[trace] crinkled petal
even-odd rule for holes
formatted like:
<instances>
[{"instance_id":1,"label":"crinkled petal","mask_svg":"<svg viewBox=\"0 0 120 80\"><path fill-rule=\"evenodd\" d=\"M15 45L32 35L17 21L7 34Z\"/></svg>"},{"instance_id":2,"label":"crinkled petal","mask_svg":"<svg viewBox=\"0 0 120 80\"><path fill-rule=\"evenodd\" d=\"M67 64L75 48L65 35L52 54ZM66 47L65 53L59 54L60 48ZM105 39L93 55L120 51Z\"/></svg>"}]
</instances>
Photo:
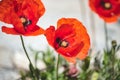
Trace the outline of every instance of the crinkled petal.
<instances>
[{"instance_id":1,"label":"crinkled petal","mask_svg":"<svg viewBox=\"0 0 120 80\"><path fill-rule=\"evenodd\" d=\"M10 16L11 11L12 7L11 4L12 6L12 1L10 0L3 0L1 1L0 2L0 21L2 21L6 23L11 23Z\"/></svg>"}]
</instances>

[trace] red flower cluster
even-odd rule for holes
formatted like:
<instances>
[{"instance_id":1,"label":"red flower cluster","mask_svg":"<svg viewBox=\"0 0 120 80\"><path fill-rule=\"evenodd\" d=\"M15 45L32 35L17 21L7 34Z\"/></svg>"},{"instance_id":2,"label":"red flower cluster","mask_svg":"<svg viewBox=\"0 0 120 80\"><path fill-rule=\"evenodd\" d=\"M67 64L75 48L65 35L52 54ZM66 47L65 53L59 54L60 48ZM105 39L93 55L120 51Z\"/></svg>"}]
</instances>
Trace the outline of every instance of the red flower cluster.
<instances>
[{"instance_id":1,"label":"red flower cluster","mask_svg":"<svg viewBox=\"0 0 120 80\"><path fill-rule=\"evenodd\" d=\"M86 57L90 46L90 40L86 30L84 26L77 20L73 18L63 18L59 20L57 24L57 30L55 30L54 26L50 26L46 31L45 34L49 44L59 53L65 58L69 61L71 62L75 62L76 58L78 58L82 60L83 59Z\"/></svg>"},{"instance_id":2,"label":"red flower cluster","mask_svg":"<svg viewBox=\"0 0 120 80\"><path fill-rule=\"evenodd\" d=\"M44 14L45 10L45 9L41 1L42 0L2 0L0 3L0 21L2 21L6 23L14 25L13 26L13 28L9 28L4 26L2 27L2 31L8 34L20 35L29 36L34 36L42 34L46 34L45 35L47 39L49 44L54 47L57 52L59 53L69 61L74 63L76 58L83 59L87 56L87 53L89 49L90 45L90 41L89 37L85 28L82 24L82 23L77 20L73 18L63 18L58 21L56 31L54 26L49 26L51 27L45 30L44 30L38 26L36 24L40 17Z\"/></svg>"},{"instance_id":3,"label":"red flower cluster","mask_svg":"<svg viewBox=\"0 0 120 80\"><path fill-rule=\"evenodd\" d=\"M44 30L36 25L37 22L40 17L44 14L45 10L45 9L41 1L42 0L2 0L0 3L0 20L6 23L14 25L13 26L13 28L9 28L4 26L2 27L2 31L8 34L22 35L27 36L33 36L38 35L44 33Z\"/></svg>"},{"instance_id":4,"label":"red flower cluster","mask_svg":"<svg viewBox=\"0 0 120 80\"><path fill-rule=\"evenodd\" d=\"M102 18L105 20L103 21L109 22L113 22L117 21L117 20L120 15L120 0L89 0L89 4L91 9L95 12Z\"/></svg>"}]
</instances>

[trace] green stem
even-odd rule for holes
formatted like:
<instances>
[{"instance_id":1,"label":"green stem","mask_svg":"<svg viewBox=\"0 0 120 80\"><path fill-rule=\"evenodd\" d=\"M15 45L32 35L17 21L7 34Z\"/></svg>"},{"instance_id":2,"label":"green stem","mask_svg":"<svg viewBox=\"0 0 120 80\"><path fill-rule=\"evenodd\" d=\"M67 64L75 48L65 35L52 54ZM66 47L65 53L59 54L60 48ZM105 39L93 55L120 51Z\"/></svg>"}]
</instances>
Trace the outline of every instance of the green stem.
<instances>
[{"instance_id":1,"label":"green stem","mask_svg":"<svg viewBox=\"0 0 120 80\"><path fill-rule=\"evenodd\" d=\"M104 26L105 34L105 39L106 49L108 52L108 33L107 26L106 22L104 22Z\"/></svg>"},{"instance_id":2,"label":"green stem","mask_svg":"<svg viewBox=\"0 0 120 80\"><path fill-rule=\"evenodd\" d=\"M114 80L115 75L115 71L114 67L115 63L115 49L116 48L112 47L112 53L111 58L112 56L112 62L111 60L112 64L111 63L112 67L112 72L111 77L112 75L112 80Z\"/></svg>"},{"instance_id":3,"label":"green stem","mask_svg":"<svg viewBox=\"0 0 120 80\"><path fill-rule=\"evenodd\" d=\"M24 37L20 36L23 48L26 55L31 65L33 66L28 54L25 47L23 38Z\"/></svg>"},{"instance_id":4,"label":"green stem","mask_svg":"<svg viewBox=\"0 0 120 80\"><path fill-rule=\"evenodd\" d=\"M21 35L20 37L24 51L30 63L30 67L31 66L33 70L32 71L30 70L33 77L33 80L37 80L36 79L34 76L34 68L32 63L30 59L26 49L24 43L23 37Z\"/></svg>"},{"instance_id":5,"label":"green stem","mask_svg":"<svg viewBox=\"0 0 120 80\"><path fill-rule=\"evenodd\" d=\"M58 72L59 64L60 54L58 54L57 58L56 69L56 80L58 80Z\"/></svg>"}]
</instances>

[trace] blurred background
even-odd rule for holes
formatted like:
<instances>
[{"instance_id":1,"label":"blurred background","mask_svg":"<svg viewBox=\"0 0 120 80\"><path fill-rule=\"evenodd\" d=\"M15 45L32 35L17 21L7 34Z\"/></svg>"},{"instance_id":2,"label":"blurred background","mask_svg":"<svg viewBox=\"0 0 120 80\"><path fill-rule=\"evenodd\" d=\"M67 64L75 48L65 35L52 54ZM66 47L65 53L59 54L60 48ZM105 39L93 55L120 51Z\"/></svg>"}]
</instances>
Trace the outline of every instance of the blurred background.
<instances>
[{"instance_id":1,"label":"blurred background","mask_svg":"<svg viewBox=\"0 0 120 80\"><path fill-rule=\"evenodd\" d=\"M83 23L87 30L91 40L91 48L97 51L103 50L105 47L105 40L104 23L102 19L96 14L91 11L89 7L88 0L42 0L43 3L46 9L46 11L44 15L40 18L37 24L43 28L45 29L47 28L51 25L56 26L57 24L58 19L63 18L61 17L70 18L76 18ZM21 68L26 68L26 64L27 60L26 60L21 63L22 59L24 60L26 58L22 57L24 56L24 52L21 43L20 38L19 36L9 35L2 32L0 28L0 80L13 80L18 77L19 77L19 75L16 70L15 67L18 66ZM41 50L45 51L49 46L44 36L42 35L38 36L32 37L24 37L25 45L28 49L30 47L36 50ZM108 34L109 41L108 42L109 46L111 45L111 41L114 40L116 40L119 45L120 43L120 21L117 21L119 22L107 24ZM12 26L1 22L0 22L0 26L5 25Z\"/></svg>"}]
</instances>

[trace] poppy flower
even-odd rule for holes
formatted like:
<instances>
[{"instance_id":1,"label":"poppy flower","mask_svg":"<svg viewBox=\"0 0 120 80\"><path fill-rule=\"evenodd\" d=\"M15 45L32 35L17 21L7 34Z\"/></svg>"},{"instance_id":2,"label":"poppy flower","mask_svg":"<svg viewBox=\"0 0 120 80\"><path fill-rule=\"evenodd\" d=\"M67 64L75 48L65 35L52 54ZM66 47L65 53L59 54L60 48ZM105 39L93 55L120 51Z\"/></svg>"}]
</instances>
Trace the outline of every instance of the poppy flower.
<instances>
[{"instance_id":1,"label":"poppy flower","mask_svg":"<svg viewBox=\"0 0 120 80\"><path fill-rule=\"evenodd\" d=\"M117 20L120 15L120 0L89 0L89 4L91 9L95 12L102 18L103 18L105 22L113 22L117 21Z\"/></svg>"},{"instance_id":2,"label":"poppy flower","mask_svg":"<svg viewBox=\"0 0 120 80\"><path fill-rule=\"evenodd\" d=\"M57 24L57 28L56 31L54 26L50 26L47 30L46 28L45 35L49 44L59 53L66 59L70 62L73 62L74 63L77 57L78 58L82 60L87 56L90 45L90 41L89 36L85 28L82 24L82 23L77 20L78 19L70 18L63 18L59 20L58 20Z\"/></svg>"},{"instance_id":3,"label":"poppy flower","mask_svg":"<svg viewBox=\"0 0 120 80\"><path fill-rule=\"evenodd\" d=\"M38 20L39 20L40 17L44 14L45 10L43 3L42 4L41 0L3 0L1 1L0 2L0 21L10 24L14 25L13 26L13 28L11 28L4 26L2 27L2 31L8 34L20 35L29 36L33 36L41 34L45 33L44 32L44 30L38 26L36 25Z\"/></svg>"}]
</instances>

